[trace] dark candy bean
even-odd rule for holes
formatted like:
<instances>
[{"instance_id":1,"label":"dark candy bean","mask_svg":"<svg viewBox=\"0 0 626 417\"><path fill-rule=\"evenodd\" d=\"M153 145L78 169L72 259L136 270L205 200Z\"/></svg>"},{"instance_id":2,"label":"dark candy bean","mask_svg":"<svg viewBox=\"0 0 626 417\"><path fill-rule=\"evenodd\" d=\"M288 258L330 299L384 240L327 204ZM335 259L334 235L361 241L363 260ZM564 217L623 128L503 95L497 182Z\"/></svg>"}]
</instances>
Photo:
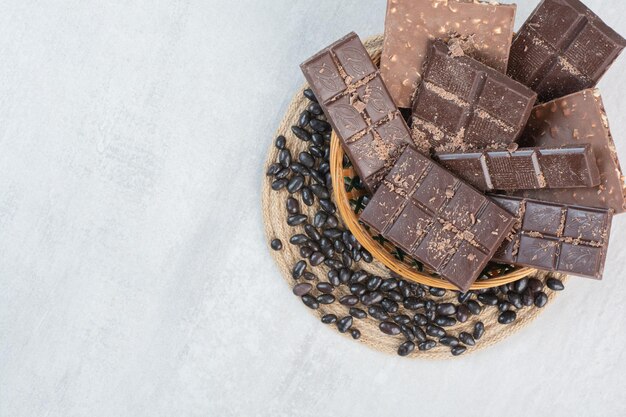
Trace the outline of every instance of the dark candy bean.
<instances>
[{"instance_id":1,"label":"dark candy bean","mask_svg":"<svg viewBox=\"0 0 626 417\"><path fill-rule=\"evenodd\" d=\"M466 332L461 332L459 335L459 337L460 341L466 345L473 346L475 345L475 340L472 335Z\"/></svg>"},{"instance_id":2,"label":"dark candy bean","mask_svg":"<svg viewBox=\"0 0 626 417\"><path fill-rule=\"evenodd\" d=\"M309 238L303 234L295 234L297 235L293 235L290 239L290 243L296 245L301 245L307 243L309 240Z\"/></svg>"},{"instance_id":3,"label":"dark candy bean","mask_svg":"<svg viewBox=\"0 0 626 417\"><path fill-rule=\"evenodd\" d=\"M543 308L547 303L548 299L547 295L543 292L539 292L535 295L534 302L535 306L539 308Z\"/></svg>"},{"instance_id":4,"label":"dark candy bean","mask_svg":"<svg viewBox=\"0 0 626 417\"><path fill-rule=\"evenodd\" d=\"M290 172L290 168L282 168L275 176L276 179L287 179L291 171Z\"/></svg>"},{"instance_id":5,"label":"dark candy bean","mask_svg":"<svg viewBox=\"0 0 626 417\"><path fill-rule=\"evenodd\" d=\"M359 300L360 299L356 296L352 295L346 295L341 297L339 301L341 305L349 306L353 306L357 304Z\"/></svg>"},{"instance_id":6,"label":"dark candy bean","mask_svg":"<svg viewBox=\"0 0 626 417\"><path fill-rule=\"evenodd\" d=\"M535 278L530 278L528 281L528 288L534 293L538 292L542 290L544 285L541 281Z\"/></svg>"},{"instance_id":7,"label":"dark candy bean","mask_svg":"<svg viewBox=\"0 0 626 417\"><path fill-rule=\"evenodd\" d=\"M509 324L515 321L516 317L516 315L515 311L505 311L498 316L498 321L499 323L504 325Z\"/></svg>"},{"instance_id":8,"label":"dark candy bean","mask_svg":"<svg viewBox=\"0 0 626 417\"><path fill-rule=\"evenodd\" d=\"M485 330L484 325L483 323L479 321L474 326L473 332L472 335L475 340L479 340L483 335Z\"/></svg>"},{"instance_id":9,"label":"dark candy bean","mask_svg":"<svg viewBox=\"0 0 626 417\"><path fill-rule=\"evenodd\" d=\"M407 324L411 322L411 318L407 315L406 314L402 314L394 317L393 320L398 324Z\"/></svg>"},{"instance_id":10,"label":"dark candy bean","mask_svg":"<svg viewBox=\"0 0 626 417\"><path fill-rule=\"evenodd\" d=\"M534 297L532 291L531 292L529 288L526 288L523 293L522 296L522 304L525 306L530 306L532 305L534 301Z\"/></svg>"},{"instance_id":11,"label":"dark candy bean","mask_svg":"<svg viewBox=\"0 0 626 417\"><path fill-rule=\"evenodd\" d=\"M433 322L437 325L439 326L446 327L454 326L457 322L458 321L454 318L446 316L436 316Z\"/></svg>"},{"instance_id":12,"label":"dark candy bean","mask_svg":"<svg viewBox=\"0 0 626 417\"><path fill-rule=\"evenodd\" d=\"M287 224L291 226L296 226L300 225L306 221L307 220L307 216L302 214L297 214L295 215L290 215L287 220Z\"/></svg>"},{"instance_id":13,"label":"dark candy bean","mask_svg":"<svg viewBox=\"0 0 626 417\"><path fill-rule=\"evenodd\" d=\"M425 333L419 326L415 325L412 325L412 330L417 342L423 342L427 340L426 334Z\"/></svg>"},{"instance_id":14,"label":"dark candy bean","mask_svg":"<svg viewBox=\"0 0 626 417\"><path fill-rule=\"evenodd\" d=\"M324 294L329 294L333 292L334 288L331 284L324 282L319 282L316 286L317 289Z\"/></svg>"},{"instance_id":15,"label":"dark candy bean","mask_svg":"<svg viewBox=\"0 0 626 417\"><path fill-rule=\"evenodd\" d=\"M312 129L318 132L322 133L327 132L331 130L331 127L329 123L325 121L317 119L311 119L310 121L310 125Z\"/></svg>"},{"instance_id":16,"label":"dark candy bean","mask_svg":"<svg viewBox=\"0 0 626 417\"><path fill-rule=\"evenodd\" d=\"M373 276L368 280L367 285L367 289L371 291L376 291L380 286L381 288L382 278L377 276Z\"/></svg>"},{"instance_id":17,"label":"dark candy bean","mask_svg":"<svg viewBox=\"0 0 626 417\"><path fill-rule=\"evenodd\" d=\"M369 306L368 311L369 315L376 319L380 321L388 320L389 319L389 315L379 306Z\"/></svg>"},{"instance_id":18,"label":"dark candy bean","mask_svg":"<svg viewBox=\"0 0 626 417\"><path fill-rule=\"evenodd\" d=\"M349 330L353 323L353 317L348 315L344 317L337 322L337 327L340 333L344 333Z\"/></svg>"},{"instance_id":19,"label":"dark candy bean","mask_svg":"<svg viewBox=\"0 0 626 417\"><path fill-rule=\"evenodd\" d=\"M321 107L318 103L311 103L307 108L308 111L314 115L319 116L323 114L323 111Z\"/></svg>"},{"instance_id":20,"label":"dark candy bean","mask_svg":"<svg viewBox=\"0 0 626 417\"><path fill-rule=\"evenodd\" d=\"M455 314L457 309L455 305L451 303L441 303L436 306L436 310L437 314L442 315L448 316L453 315Z\"/></svg>"},{"instance_id":21,"label":"dark candy bean","mask_svg":"<svg viewBox=\"0 0 626 417\"><path fill-rule=\"evenodd\" d=\"M442 297L446 294L446 290L444 289L432 287L429 289L429 293L434 296L437 297Z\"/></svg>"},{"instance_id":22,"label":"dark candy bean","mask_svg":"<svg viewBox=\"0 0 626 417\"><path fill-rule=\"evenodd\" d=\"M495 306L498 302L498 299L496 295L492 293L485 293L477 295L478 300L485 305Z\"/></svg>"},{"instance_id":23,"label":"dark candy bean","mask_svg":"<svg viewBox=\"0 0 626 417\"><path fill-rule=\"evenodd\" d=\"M302 296L309 293L312 289L312 285L309 283L301 283L294 286L292 292L297 296Z\"/></svg>"},{"instance_id":24,"label":"dark candy bean","mask_svg":"<svg viewBox=\"0 0 626 417\"><path fill-rule=\"evenodd\" d=\"M553 278L548 278L546 282L546 283L548 287L549 288L554 291L560 291L564 290L564 284L560 280Z\"/></svg>"},{"instance_id":25,"label":"dark candy bean","mask_svg":"<svg viewBox=\"0 0 626 417\"><path fill-rule=\"evenodd\" d=\"M288 213L291 214L299 214L300 210L298 201L294 198L293 197L289 197L286 202L286 208Z\"/></svg>"},{"instance_id":26,"label":"dark candy bean","mask_svg":"<svg viewBox=\"0 0 626 417\"><path fill-rule=\"evenodd\" d=\"M291 162L291 154L289 150L290 149L284 149L279 152L278 159L279 163L284 167L287 168L290 166Z\"/></svg>"},{"instance_id":27,"label":"dark candy bean","mask_svg":"<svg viewBox=\"0 0 626 417\"><path fill-rule=\"evenodd\" d=\"M289 182L287 186L287 188L288 192L292 194L300 190L304 185L304 177L301 175L294 175Z\"/></svg>"},{"instance_id":28,"label":"dark candy bean","mask_svg":"<svg viewBox=\"0 0 626 417\"><path fill-rule=\"evenodd\" d=\"M464 323L468 320L471 313L469 309L466 305L462 304L458 306L456 314L456 318L459 322Z\"/></svg>"},{"instance_id":29,"label":"dark candy bean","mask_svg":"<svg viewBox=\"0 0 626 417\"><path fill-rule=\"evenodd\" d=\"M325 324L332 324L336 322L337 320L337 316L334 314L327 314L323 316L322 315L321 321Z\"/></svg>"},{"instance_id":30,"label":"dark candy bean","mask_svg":"<svg viewBox=\"0 0 626 417\"><path fill-rule=\"evenodd\" d=\"M416 310L423 307L424 306L424 302L418 298L413 296L410 296L403 299L403 307L409 310Z\"/></svg>"},{"instance_id":31,"label":"dark candy bean","mask_svg":"<svg viewBox=\"0 0 626 417\"><path fill-rule=\"evenodd\" d=\"M281 150L285 148L286 143L286 139L282 134L275 139L275 146L276 148Z\"/></svg>"},{"instance_id":32,"label":"dark candy bean","mask_svg":"<svg viewBox=\"0 0 626 417\"><path fill-rule=\"evenodd\" d=\"M462 304L466 303L471 297L472 293L473 292L467 292L465 293L459 293L457 297L458 302Z\"/></svg>"},{"instance_id":33,"label":"dark candy bean","mask_svg":"<svg viewBox=\"0 0 626 417\"><path fill-rule=\"evenodd\" d=\"M286 187L288 183L288 180L283 178L284 179L279 179L272 182L271 187L273 190L277 191L281 189Z\"/></svg>"},{"instance_id":34,"label":"dark candy bean","mask_svg":"<svg viewBox=\"0 0 626 417\"><path fill-rule=\"evenodd\" d=\"M308 307L312 309L317 309L319 308L319 304L315 297L312 296L308 294L305 295L301 297L303 303Z\"/></svg>"},{"instance_id":35,"label":"dark candy bean","mask_svg":"<svg viewBox=\"0 0 626 417\"><path fill-rule=\"evenodd\" d=\"M363 310L355 307L353 307L349 309L349 314L354 317L358 319L364 319L367 317L367 313Z\"/></svg>"},{"instance_id":36,"label":"dark candy bean","mask_svg":"<svg viewBox=\"0 0 626 417\"><path fill-rule=\"evenodd\" d=\"M444 329L436 325L430 324L426 326L426 333L431 336L439 338L446 336L446 333Z\"/></svg>"},{"instance_id":37,"label":"dark candy bean","mask_svg":"<svg viewBox=\"0 0 626 417\"><path fill-rule=\"evenodd\" d=\"M365 286L357 283L355 284L350 285L350 290L351 294L352 294L359 297L367 291Z\"/></svg>"},{"instance_id":38,"label":"dark candy bean","mask_svg":"<svg viewBox=\"0 0 626 417\"><path fill-rule=\"evenodd\" d=\"M305 152L301 152L298 157L298 159L300 163L308 168L312 168L313 167L315 163L315 159L309 153Z\"/></svg>"},{"instance_id":39,"label":"dark candy bean","mask_svg":"<svg viewBox=\"0 0 626 417\"><path fill-rule=\"evenodd\" d=\"M336 207L334 203L333 203L328 199L320 199L319 201L320 205L324 211L328 212L326 213L334 214L336 210Z\"/></svg>"},{"instance_id":40,"label":"dark candy bean","mask_svg":"<svg viewBox=\"0 0 626 417\"><path fill-rule=\"evenodd\" d=\"M507 292L507 297L509 301L515 308L520 309L523 307L522 298L520 294L516 292L512 291Z\"/></svg>"},{"instance_id":41,"label":"dark candy bean","mask_svg":"<svg viewBox=\"0 0 626 417\"><path fill-rule=\"evenodd\" d=\"M396 324L392 322L386 321L380 323L379 327L382 332L388 335L397 335L401 333L400 327Z\"/></svg>"},{"instance_id":42,"label":"dark candy bean","mask_svg":"<svg viewBox=\"0 0 626 417\"><path fill-rule=\"evenodd\" d=\"M312 90L309 88L308 88L303 91L304 98L305 97L309 100L314 102L317 103L317 99L314 94Z\"/></svg>"},{"instance_id":43,"label":"dark candy bean","mask_svg":"<svg viewBox=\"0 0 626 417\"><path fill-rule=\"evenodd\" d=\"M358 340L361 336L361 332L357 329L352 329L351 331L351 335L353 339Z\"/></svg>"},{"instance_id":44,"label":"dark candy bean","mask_svg":"<svg viewBox=\"0 0 626 417\"><path fill-rule=\"evenodd\" d=\"M323 136L319 133L313 133L311 136L311 142L315 145L320 147L324 146L324 140Z\"/></svg>"},{"instance_id":45,"label":"dark candy bean","mask_svg":"<svg viewBox=\"0 0 626 417\"><path fill-rule=\"evenodd\" d=\"M313 224L316 227L322 227L326 221L328 217L326 213L322 211L318 211L314 217Z\"/></svg>"},{"instance_id":46,"label":"dark candy bean","mask_svg":"<svg viewBox=\"0 0 626 417\"><path fill-rule=\"evenodd\" d=\"M439 339L440 343L446 346L452 347L457 346L460 344L459 339L455 337L451 336L446 336Z\"/></svg>"},{"instance_id":47,"label":"dark candy bean","mask_svg":"<svg viewBox=\"0 0 626 417\"><path fill-rule=\"evenodd\" d=\"M269 176L273 176L277 174L282 168L283 167L279 164L275 163L269 166L266 172L266 175Z\"/></svg>"},{"instance_id":48,"label":"dark candy bean","mask_svg":"<svg viewBox=\"0 0 626 417\"><path fill-rule=\"evenodd\" d=\"M513 283L513 288L515 292L522 293L526 288L528 284L528 278L524 278L522 279L517 281Z\"/></svg>"},{"instance_id":49,"label":"dark candy bean","mask_svg":"<svg viewBox=\"0 0 626 417\"><path fill-rule=\"evenodd\" d=\"M415 313L413 320L416 324L420 326L424 326L428 323L428 319L427 318L424 314L418 313L416 315Z\"/></svg>"},{"instance_id":50,"label":"dark candy bean","mask_svg":"<svg viewBox=\"0 0 626 417\"><path fill-rule=\"evenodd\" d=\"M415 344L411 341L406 341L399 346L398 351L397 350L398 355L403 357L408 355L413 352L415 348Z\"/></svg>"},{"instance_id":51,"label":"dark candy bean","mask_svg":"<svg viewBox=\"0 0 626 417\"><path fill-rule=\"evenodd\" d=\"M304 261L298 261L294 266L292 272L292 276L294 279L298 279L303 273L306 268L306 262Z\"/></svg>"},{"instance_id":52,"label":"dark candy bean","mask_svg":"<svg viewBox=\"0 0 626 417\"><path fill-rule=\"evenodd\" d=\"M316 280L317 278L313 273L306 271L305 271L302 276L305 280L312 281Z\"/></svg>"},{"instance_id":53,"label":"dark candy bean","mask_svg":"<svg viewBox=\"0 0 626 417\"><path fill-rule=\"evenodd\" d=\"M501 312L507 311L513 307L513 305L507 301L502 300L498 302L498 310Z\"/></svg>"},{"instance_id":54,"label":"dark candy bean","mask_svg":"<svg viewBox=\"0 0 626 417\"><path fill-rule=\"evenodd\" d=\"M451 352L453 356L458 356L464 353L467 349L465 346L459 345L460 346L456 346L451 349Z\"/></svg>"},{"instance_id":55,"label":"dark candy bean","mask_svg":"<svg viewBox=\"0 0 626 417\"><path fill-rule=\"evenodd\" d=\"M304 187L300 190L303 202L308 206L312 206L314 202L314 198L312 193L309 187Z\"/></svg>"},{"instance_id":56,"label":"dark candy bean","mask_svg":"<svg viewBox=\"0 0 626 417\"><path fill-rule=\"evenodd\" d=\"M383 299L383 297L381 293L376 291L372 292L367 292L361 296L361 301L364 305L368 306L374 304L380 303Z\"/></svg>"},{"instance_id":57,"label":"dark candy bean","mask_svg":"<svg viewBox=\"0 0 626 417\"><path fill-rule=\"evenodd\" d=\"M322 294L317 297L317 301L321 304L327 304L325 305L331 304L335 301L335 297L331 294Z\"/></svg>"},{"instance_id":58,"label":"dark candy bean","mask_svg":"<svg viewBox=\"0 0 626 417\"><path fill-rule=\"evenodd\" d=\"M307 126L309 123L311 119L311 113L306 110L304 110L300 115L298 122L299 127L303 128Z\"/></svg>"},{"instance_id":59,"label":"dark candy bean","mask_svg":"<svg viewBox=\"0 0 626 417\"><path fill-rule=\"evenodd\" d=\"M426 341L419 343L418 348L421 351L426 351L431 349L435 347L436 346L436 342L433 340L426 340Z\"/></svg>"},{"instance_id":60,"label":"dark candy bean","mask_svg":"<svg viewBox=\"0 0 626 417\"><path fill-rule=\"evenodd\" d=\"M270 245L273 250L278 251L282 249L283 245L282 246L282 241L279 239L273 239Z\"/></svg>"},{"instance_id":61,"label":"dark candy bean","mask_svg":"<svg viewBox=\"0 0 626 417\"><path fill-rule=\"evenodd\" d=\"M307 131L297 126L292 126L291 129L294 135L299 139L303 141L307 142L311 140L311 134Z\"/></svg>"},{"instance_id":62,"label":"dark candy bean","mask_svg":"<svg viewBox=\"0 0 626 417\"><path fill-rule=\"evenodd\" d=\"M386 298L384 298L381 302L382 307L389 313L395 313L398 311L399 307L398 303L390 299Z\"/></svg>"}]
</instances>

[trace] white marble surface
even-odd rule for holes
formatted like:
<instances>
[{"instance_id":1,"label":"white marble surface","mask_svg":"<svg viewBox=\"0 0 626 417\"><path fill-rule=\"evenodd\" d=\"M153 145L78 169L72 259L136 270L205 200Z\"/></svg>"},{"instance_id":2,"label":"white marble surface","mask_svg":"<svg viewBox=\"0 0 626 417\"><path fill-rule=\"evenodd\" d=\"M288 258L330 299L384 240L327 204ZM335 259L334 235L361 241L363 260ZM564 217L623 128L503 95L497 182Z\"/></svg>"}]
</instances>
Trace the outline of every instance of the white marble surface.
<instances>
[{"instance_id":1,"label":"white marble surface","mask_svg":"<svg viewBox=\"0 0 626 417\"><path fill-rule=\"evenodd\" d=\"M494 348L454 361L432 362L403 360L374 352L323 327L290 292L267 253L259 205L262 164L275 129L293 92L303 81L297 65L306 57L352 29L365 36L383 31L385 0L252 1L181 0L39 1L0 1L0 252L0 416L384 416L388 415L539 416L625 416L626 283L624 279L626 216L615 220L610 255L603 282L572 278L565 293L534 324ZM601 84L619 151L626 156L625 59L621 59ZM619 0L587 0L614 27L625 34L626 2ZM536 1L519 1L518 24L529 14Z\"/></svg>"}]
</instances>

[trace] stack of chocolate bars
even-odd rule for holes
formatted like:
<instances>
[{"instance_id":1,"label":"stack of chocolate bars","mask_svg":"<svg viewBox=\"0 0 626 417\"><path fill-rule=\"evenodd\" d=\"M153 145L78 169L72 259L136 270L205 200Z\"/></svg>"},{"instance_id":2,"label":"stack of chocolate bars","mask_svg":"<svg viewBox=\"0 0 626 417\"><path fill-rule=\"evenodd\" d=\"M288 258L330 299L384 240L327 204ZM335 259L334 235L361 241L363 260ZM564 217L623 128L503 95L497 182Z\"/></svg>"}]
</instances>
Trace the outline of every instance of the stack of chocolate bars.
<instances>
[{"instance_id":1,"label":"stack of chocolate bars","mask_svg":"<svg viewBox=\"0 0 626 417\"><path fill-rule=\"evenodd\" d=\"M302 64L302 70L366 189L373 195L359 220L463 291L467 291L490 261L602 279L612 217L626 210L624 181L599 90L595 86L626 45L626 41L579 0L542 0L514 38L513 33L515 5L448 0L388 0L383 53L378 69L355 33L348 34Z\"/></svg>"}]
</instances>

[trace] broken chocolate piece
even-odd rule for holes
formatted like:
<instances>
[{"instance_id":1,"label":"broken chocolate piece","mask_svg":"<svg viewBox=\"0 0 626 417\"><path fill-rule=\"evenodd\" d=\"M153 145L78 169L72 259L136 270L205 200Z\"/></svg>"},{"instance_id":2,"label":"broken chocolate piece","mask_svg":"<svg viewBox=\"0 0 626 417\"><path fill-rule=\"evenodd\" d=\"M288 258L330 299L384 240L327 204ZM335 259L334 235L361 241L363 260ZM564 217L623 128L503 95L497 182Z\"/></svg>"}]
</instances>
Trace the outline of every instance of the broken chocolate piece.
<instances>
[{"instance_id":1,"label":"broken chocolate piece","mask_svg":"<svg viewBox=\"0 0 626 417\"><path fill-rule=\"evenodd\" d=\"M385 24L385 34L383 50L381 58L381 73L397 106L403 108L411 108L413 94L421 80L421 74L431 40L438 38L446 40L453 37L462 37L466 42L462 46L465 53L500 72L505 73L513 34L513 29L516 6L452 0L388 0Z\"/></svg>"},{"instance_id":2,"label":"broken chocolate piece","mask_svg":"<svg viewBox=\"0 0 626 417\"><path fill-rule=\"evenodd\" d=\"M511 229L513 224L512 216L471 187L412 148L407 148L386 177L362 213L360 220L402 249L412 257L438 273L463 291L467 291L479 275Z\"/></svg>"},{"instance_id":3,"label":"broken chocolate piece","mask_svg":"<svg viewBox=\"0 0 626 417\"><path fill-rule=\"evenodd\" d=\"M516 217L517 222L512 233L494 256L494 261L552 271L562 272L601 280L608 248L609 238L613 212L611 210L558 204L536 200L494 195L490 195L494 201Z\"/></svg>"},{"instance_id":4,"label":"broken chocolate piece","mask_svg":"<svg viewBox=\"0 0 626 417\"><path fill-rule=\"evenodd\" d=\"M611 208L617 213L626 212L626 188L615 145L609 127L608 121L599 91L594 89L588 89L535 107L526 128L519 141L522 146L563 146L590 143L594 151L600 175L600 186L592 188L521 191L513 194L515 195L567 204L573 204L601 208Z\"/></svg>"},{"instance_id":5,"label":"broken chocolate piece","mask_svg":"<svg viewBox=\"0 0 626 417\"><path fill-rule=\"evenodd\" d=\"M434 41L431 46L429 57L425 68L423 81L418 88L413 108L412 125L412 135L418 150L424 153L468 151L474 149L505 149L520 136L523 130L536 100L536 94L525 86L467 56L452 56L447 45L440 41Z\"/></svg>"},{"instance_id":6,"label":"broken chocolate piece","mask_svg":"<svg viewBox=\"0 0 626 417\"><path fill-rule=\"evenodd\" d=\"M546 147L522 148L512 151L486 151L470 153L459 153L437 154L435 158L446 168L480 190L510 190L594 187L600 183L600 176L594 153L591 145L581 143L580 145L551 148Z\"/></svg>"},{"instance_id":7,"label":"broken chocolate piece","mask_svg":"<svg viewBox=\"0 0 626 417\"><path fill-rule=\"evenodd\" d=\"M626 40L607 25L579 0L543 0L522 27L513 41L509 63L508 73L511 77L536 91L540 102L546 102L596 85L626 45Z\"/></svg>"},{"instance_id":8,"label":"broken chocolate piece","mask_svg":"<svg viewBox=\"0 0 626 417\"><path fill-rule=\"evenodd\" d=\"M367 51L355 33L350 33L301 64L301 68L334 130L338 136L357 173L368 190L373 192L406 146L412 143L409 129L392 99Z\"/></svg>"}]
</instances>

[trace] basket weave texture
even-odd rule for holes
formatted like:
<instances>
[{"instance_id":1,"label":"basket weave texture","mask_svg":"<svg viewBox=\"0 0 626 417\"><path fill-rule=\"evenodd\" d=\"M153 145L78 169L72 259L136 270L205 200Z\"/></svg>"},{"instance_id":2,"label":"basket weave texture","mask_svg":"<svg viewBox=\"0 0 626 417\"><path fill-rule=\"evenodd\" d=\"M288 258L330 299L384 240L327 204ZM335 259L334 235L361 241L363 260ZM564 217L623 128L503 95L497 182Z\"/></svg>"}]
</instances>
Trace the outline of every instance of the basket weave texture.
<instances>
[{"instance_id":1,"label":"basket weave texture","mask_svg":"<svg viewBox=\"0 0 626 417\"><path fill-rule=\"evenodd\" d=\"M297 247L289 243L289 238L296 233L304 233L301 226L291 227L286 224L288 214L285 208L285 202L289 194L285 189L278 191L272 190L270 177L264 177L262 187L262 209L268 246L269 250L276 262L282 276L291 289L297 282L290 276L293 265L301 259ZM497 320L499 313L497 307L485 306L480 316L473 316L465 323L461 323L445 329L452 334L457 334L462 331L470 332L475 322L482 321L485 327L485 334L473 347L469 346L465 355L495 344L521 329L535 319L544 310L531 306L517 311L517 318L514 323L507 325L500 325ZM361 331L361 337L358 341L376 350L395 355L399 346L405 339L401 336L388 336L379 331L379 322L369 316L364 319L354 319L353 327ZM305 150L308 145L291 134L291 126L297 124L298 116L308 106L308 100L302 96L305 85L293 98L275 135L284 135L287 139L287 146L293 155ZM438 344L435 348L424 352L416 350L407 357L425 359L451 359L450 348ZM348 308L336 302L329 305L322 305L316 310L311 310L302 305L302 307L319 317L331 313L340 318L348 314ZM359 262L355 267L375 276L390 277L390 271L385 265L375 259L372 263ZM367 39L364 44L374 59L379 59L382 48L383 36L379 35ZM316 267L308 266L308 270L314 273L320 281L324 281L329 268L323 264ZM549 276L554 276L565 282L567 276L558 274L551 274L530 270L526 272L543 281ZM263 173L277 159L278 150L271 144L267 157ZM301 211L311 219L319 208L318 202L309 208L300 201ZM275 252L269 248L269 241L278 238L283 242L283 249ZM456 292L448 291L445 296L435 300L438 302L456 302ZM335 288L334 294L337 299L350 293L346 285ZM546 287L544 291L548 296L548 305L557 294ZM351 338L348 331L344 336ZM346 227L341 218L342 226ZM300 195L294 195L298 200ZM328 327L336 330L335 326ZM312 281L314 285L319 281Z\"/></svg>"}]
</instances>

